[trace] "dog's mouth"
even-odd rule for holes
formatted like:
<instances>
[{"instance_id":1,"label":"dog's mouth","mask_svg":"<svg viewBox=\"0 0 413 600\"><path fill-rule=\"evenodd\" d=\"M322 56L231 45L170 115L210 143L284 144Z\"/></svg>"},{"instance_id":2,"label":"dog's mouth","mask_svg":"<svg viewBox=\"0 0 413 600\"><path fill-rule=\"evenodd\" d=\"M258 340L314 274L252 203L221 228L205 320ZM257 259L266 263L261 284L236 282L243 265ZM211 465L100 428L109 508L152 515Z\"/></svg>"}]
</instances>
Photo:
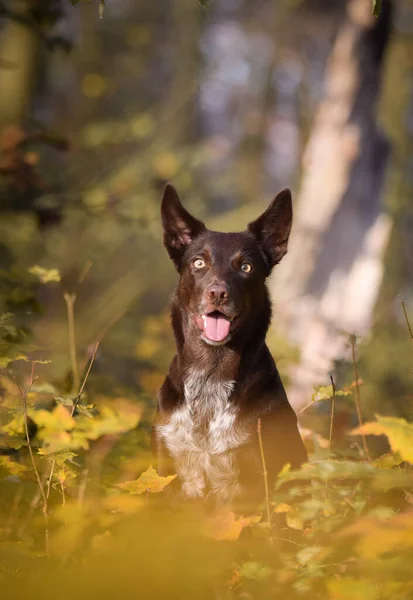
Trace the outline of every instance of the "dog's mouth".
<instances>
[{"instance_id":1,"label":"dog's mouth","mask_svg":"<svg viewBox=\"0 0 413 600\"><path fill-rule=\"evenodd\" d=\"M215 310L206 314L198 315L196 319L198 327L201 329L204 340L215 345L219 345L228 342L231 336L231 328L234 322L237 317L228 316L217 310Z\"/></svg>"}]
</instances>

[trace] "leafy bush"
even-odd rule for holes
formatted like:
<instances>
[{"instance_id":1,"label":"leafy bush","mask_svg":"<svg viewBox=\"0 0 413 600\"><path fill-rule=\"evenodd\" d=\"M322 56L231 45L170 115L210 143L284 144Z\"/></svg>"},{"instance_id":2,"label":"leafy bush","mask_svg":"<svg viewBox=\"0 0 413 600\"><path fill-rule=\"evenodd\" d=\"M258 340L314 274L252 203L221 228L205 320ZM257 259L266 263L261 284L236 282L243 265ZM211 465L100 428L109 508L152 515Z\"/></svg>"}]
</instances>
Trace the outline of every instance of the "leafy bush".
<instances>
[{"instance_id":1,"label":"leafy bush","mask_svg":"<svg viewBox=\"0 0 413 600\"><path fill-rule=\"evenodd\" d=\"M355 390L360 401L360 380L339 391L334 384L315 389L311 403L331 403L330 439L308 428L302 432L311 450L309 463L296 472L284 467L275 489L266 497L263 475L263 505L254 514L238 515L224 509L208 515L200 505L172 511L161 501L173 477L160 477L150 464L146 408L141 399L126 395L92 395L89 379L99 349L97 344L72 388L52 381L53 363L27 358L33 350L22 341L9 313L0 318L4 347L1 378L0 425L0 527L1 543L0 582L4 597L73 598L151 597L156 598L304 598L344 600L360 596L368 600L413 598L413 586L410 567L413 556L413 424L399 418L381 416L350 431L347 449L336 447L334 435L334 412L339 402L352 402ZM367 445L369 435L387 437L391 452L368 459ZM30 273L43 284L59 281L59 273L34 267Z\"/></svg>"}]
</instances>

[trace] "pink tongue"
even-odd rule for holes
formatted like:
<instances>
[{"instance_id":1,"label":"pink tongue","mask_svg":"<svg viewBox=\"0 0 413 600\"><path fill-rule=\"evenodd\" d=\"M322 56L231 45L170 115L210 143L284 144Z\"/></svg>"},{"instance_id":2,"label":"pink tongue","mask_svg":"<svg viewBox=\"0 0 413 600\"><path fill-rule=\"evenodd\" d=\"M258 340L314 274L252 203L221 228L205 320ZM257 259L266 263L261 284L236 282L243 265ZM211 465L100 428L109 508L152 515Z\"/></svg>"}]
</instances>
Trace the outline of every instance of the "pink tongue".
<instances>
[{"instance_id":1,"label":"pink tongue","mask_svg":"<svg viewBox=\"0 0 413 600\"><path fill-rule=\"evenodd\" d=\"M224 340L228 336L230 328L230 323L223 315L211 316L207 315L205 321L205 331L206 337L212 341L216 341L218 342Z\"/></svg>"}]
</instances>

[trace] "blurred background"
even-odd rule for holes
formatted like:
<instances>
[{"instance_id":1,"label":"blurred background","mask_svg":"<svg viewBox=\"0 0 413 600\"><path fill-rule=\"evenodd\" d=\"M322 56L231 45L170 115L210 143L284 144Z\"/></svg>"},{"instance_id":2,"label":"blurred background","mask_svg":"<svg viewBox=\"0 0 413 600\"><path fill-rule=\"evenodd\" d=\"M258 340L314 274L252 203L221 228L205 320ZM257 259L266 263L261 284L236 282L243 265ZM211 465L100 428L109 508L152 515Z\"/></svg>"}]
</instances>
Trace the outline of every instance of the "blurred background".
<instances>
[{"instance_id":1,"label":"blurred background","mask_svg":"<svg viewBox=\"0 0 413 600\"><path fill-rule=\"evenodd\" d=\"M371 14L371 0L169 0L106 0L105 6L97 1L61 0L3 0L0 4L0 270L0 348L6 365L11 352L34 351L53 362L47 369L55 379L73 378L73 346L82 369L99 341L100 347L94 368L95 380L104 392L126 390L154 406L156 393L175 350L166 306L177 277L162 245L159 210L164 183L172 180L186 207L211 227L225 231L240 230L260 213L281 188L292 187L295 217L289 253L269 279L275 312L268 340L297 411L310 402L314 385L328 385L333 372L339 386L352 383L350 334L355 336L366 416L379 412L413 418L412 355L401 298L413 321L413 145L413 1L384 0L379 19ZM62 281L54 281L49 269L58 269ZM53 280L45 287L36 282L39 277Z\"/></svg>"}]
</instances>

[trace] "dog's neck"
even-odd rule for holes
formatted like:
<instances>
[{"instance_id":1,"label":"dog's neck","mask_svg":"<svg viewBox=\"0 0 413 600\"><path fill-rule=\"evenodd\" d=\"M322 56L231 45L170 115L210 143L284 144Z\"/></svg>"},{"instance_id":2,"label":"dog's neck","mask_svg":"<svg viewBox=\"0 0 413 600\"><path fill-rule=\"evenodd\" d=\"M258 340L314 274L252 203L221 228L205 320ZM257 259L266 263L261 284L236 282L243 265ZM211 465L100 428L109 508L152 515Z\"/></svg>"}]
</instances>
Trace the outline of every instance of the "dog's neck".
<instances>
[{"instance_id":1,"label":"dog's neck","mask_svg":"<svg viewBox=\"0 0 413 600\"><path fill-rule=\"evenodd\" d=\"M195 324L190 322L187 311L181 306L178 300L174 298L171 305L172 324L176 342L177 366L183 378L190 371L196 369L204 371L207 376L212 375L222 381L239 381L241 375L245 375L253 366L259 354L265 346L265 340L270 320L270 299L266 297L263 309L247 332L240 332L226 344L221 346L210 345L201 339L200 333Z\"/></svg>"}]
</instances>

